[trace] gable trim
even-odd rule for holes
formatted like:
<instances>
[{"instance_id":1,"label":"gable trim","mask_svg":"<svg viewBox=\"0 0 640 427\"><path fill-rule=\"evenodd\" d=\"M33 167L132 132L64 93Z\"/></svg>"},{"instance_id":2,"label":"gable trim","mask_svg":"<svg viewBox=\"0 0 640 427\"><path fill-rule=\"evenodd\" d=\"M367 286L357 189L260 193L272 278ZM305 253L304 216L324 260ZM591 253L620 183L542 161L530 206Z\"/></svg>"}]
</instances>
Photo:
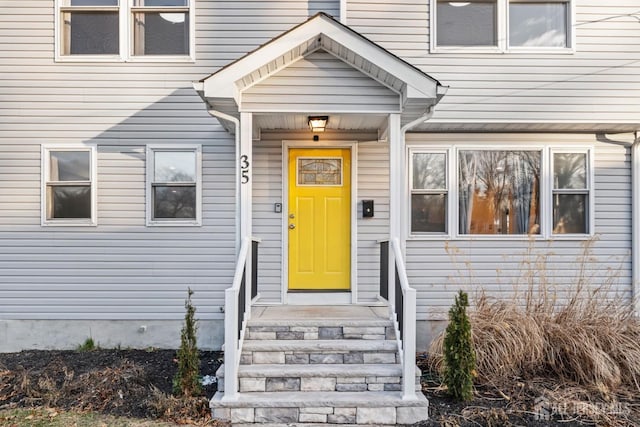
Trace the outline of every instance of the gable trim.
<instances>
[{"instance_id":1,"label":"gable trim","mask_svg":"<svg viewBox=\"0 0 640 427\"><path fill-rule=\"evenodd\" d=\"M314 42L322 43L323 37L346 48L350 51L375 65L384 71L406 83L406 96L413 98L431 99L435 102L441 93L437 87L442 87L439 82L417 68L389 52L353 30L340 23L324 13L319 13L303 23L286 32L200 81L203 85L196 85L196 89L201 88L205 99L214 94L215 98L234 98L238 103L240 92L236 83L239 75L244 77L266 65L284 57L293 50L307 43L307 47ZM299 58L291 58L287 61L282 61L280 68L289 65ZM349 64L356 68L361 68L354 64Z\"/></svg>"}]
</instances>

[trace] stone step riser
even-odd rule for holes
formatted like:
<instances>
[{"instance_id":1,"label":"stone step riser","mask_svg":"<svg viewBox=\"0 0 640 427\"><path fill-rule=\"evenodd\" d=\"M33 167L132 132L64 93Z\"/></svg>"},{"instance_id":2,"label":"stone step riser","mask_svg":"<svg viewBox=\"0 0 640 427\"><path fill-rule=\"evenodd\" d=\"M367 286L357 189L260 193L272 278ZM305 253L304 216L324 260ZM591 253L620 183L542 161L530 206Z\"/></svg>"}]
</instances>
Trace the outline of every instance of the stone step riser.
<instances>
[{"instance_id":1,"label":"stone step riser","mask_svg":"<svg viewBox=\"0 0 640 427\"><path fill-rule=\"evenodd\" d=\"M239 383L240 392L259 392L298 391L327 391L350 392L373 391L401 391L401 377L343 377L327 376L325 377L272 377L266 378L262 377L240 378Z\"/></svg>"},{"instance_id":2,"label":"stone step riser","mask_svg":"<svg viewBox=\"0 0 640 427\"><path fill-rule=\"evenodd\" d=\"M392 364L401 363L398 354L392 351L352 351L338 352L333 350L308 352L304 351L299 352L295 351L263 351L243 352L240 361L240 365L280 364L295 365L330 364Z\"/></svg>"},{"instance_id":3,"label":"stone step riser","mask_svg":"<svg viewBox=\"0 0 640 427\"><path fill-rule=\"evenodd\" d=\"M239 392L266 392L289 391L326 391L349 392L380 391L401 391L401 377L396 376L386 377L347 377L329 376L315 377L311 376L262 377L243 377L239 378ZM224 391L224 377L218 377L217 387L218 391ZM416 376L415 381L415 391L421 391L420 376Z\"/></svg>"},{"instance_id":4,"label":"stone step riser","mask_svg":"<svg viewBox=\"0 0 640 427\"><path fill-rule=\"evenodd\" d=\"M252 340L323 340L346 339L383 340L395 340L395 334L393 326L346 326L342 327L304 326L248 326L245 339Z\"/></svg>"},{"instance_id":5,"label":"stone step riser","mask_svg":"<svg viewBox=\"0 0 640 427\"><path fill-rule=\"evenodd\" d=\"M274 423L280 424L299 423L340 424L373 425L402 425L411 424L427 418L427 407L311 407L293 408L275 407L243 408L213 408L213 414L214 418L230 420L233 425L244 423L269 424Z\"/></svg>"}]
</instances>

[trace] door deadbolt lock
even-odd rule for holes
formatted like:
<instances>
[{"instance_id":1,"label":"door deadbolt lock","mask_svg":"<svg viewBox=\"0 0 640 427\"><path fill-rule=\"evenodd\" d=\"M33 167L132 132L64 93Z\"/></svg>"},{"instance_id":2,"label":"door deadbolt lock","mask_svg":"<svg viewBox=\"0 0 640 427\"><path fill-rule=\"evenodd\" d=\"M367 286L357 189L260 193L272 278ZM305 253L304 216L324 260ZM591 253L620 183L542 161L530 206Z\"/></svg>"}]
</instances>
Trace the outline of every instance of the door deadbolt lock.
<instances>
[{"instance_id":1,"label":"door deadbolt lock","mask_svg":"<svg viewBox=\"0 0 640 427\"><path fill-rule=\"evenodd\" d=\"M291 230L295 229L295 224L289 224L289 229L293 229Z\"/></svg>"}]
</instances>

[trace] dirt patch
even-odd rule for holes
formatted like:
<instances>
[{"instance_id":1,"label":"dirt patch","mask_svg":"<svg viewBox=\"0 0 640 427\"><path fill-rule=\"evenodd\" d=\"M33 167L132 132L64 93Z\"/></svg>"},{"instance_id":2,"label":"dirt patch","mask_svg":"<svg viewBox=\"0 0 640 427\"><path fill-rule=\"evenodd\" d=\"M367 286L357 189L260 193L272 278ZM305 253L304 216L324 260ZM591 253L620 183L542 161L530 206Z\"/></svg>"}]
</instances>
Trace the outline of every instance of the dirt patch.
<instances>
[{"instance_id":1,"label":"dirt patch","mask_svg":"<svg viewBox=\"0 0 640 427\"><path fill-rule=\"evenodd\" d=\"M0 408L33 407L52 407L69 410L93 411L111 415L144 418L149 417L177 421L203 421L209 419L208 401L217 390L215 383L205 386L203 396L189 399L179 399L172 396L172 381L177 369L174 350L105 350L100 349L86 352L70 351L26 351L18 353L0 354ZM215 376L215 372L221 363L221 353L202 351L200 355L202 375Z\"/></svg>"}]
</instances>

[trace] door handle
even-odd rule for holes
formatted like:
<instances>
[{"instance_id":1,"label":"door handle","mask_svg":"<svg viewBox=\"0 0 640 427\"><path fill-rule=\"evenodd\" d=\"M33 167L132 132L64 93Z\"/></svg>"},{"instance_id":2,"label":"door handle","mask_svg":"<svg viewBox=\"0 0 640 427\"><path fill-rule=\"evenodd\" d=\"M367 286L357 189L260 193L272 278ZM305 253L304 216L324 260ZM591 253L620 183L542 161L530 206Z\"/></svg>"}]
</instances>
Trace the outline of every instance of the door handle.
<instances>
[{"instance_id":1,"label":"door handle","mask_svg":"<svg viewBox=\"0 0 640 427\"><path fill-rule=\"evenodd\" d=\"M295 224L289 224L289 229L293 230L294 228L295 230Z\"/></svg>"}]
</instances>

